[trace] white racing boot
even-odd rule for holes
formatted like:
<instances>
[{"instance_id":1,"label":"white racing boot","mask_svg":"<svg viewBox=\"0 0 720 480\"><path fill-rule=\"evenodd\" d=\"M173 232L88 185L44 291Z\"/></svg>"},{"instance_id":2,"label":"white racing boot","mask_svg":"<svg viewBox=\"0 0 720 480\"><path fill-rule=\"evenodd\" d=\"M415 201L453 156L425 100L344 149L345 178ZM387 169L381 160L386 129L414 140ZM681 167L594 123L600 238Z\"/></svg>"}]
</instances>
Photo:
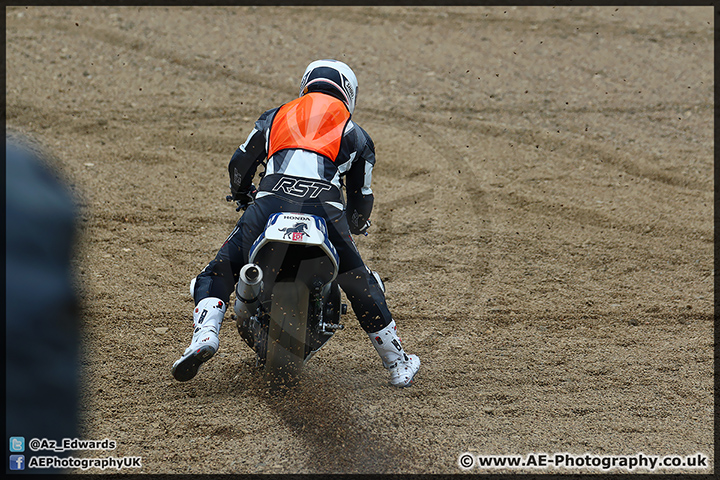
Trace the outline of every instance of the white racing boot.
<instances>
[{"instance_id":1,"label":"white racing boot","mask_svg":"<svg viewBox=\"0 0 720 480\"><path fill-rule=\"evenodd\" d=\"M405 387L411 385L414 377L420 366L420 360L418 356L406 354L397 335L395 322L392 320L389 325L378 332L368 334L373 345L382 359L384 367L388 369L390 373L390 382L393 386L400 387Z\"/></svg>"},{"instance_id":2,"label":"white racing boot","mask_svg":"<svg viewBox=\"0 0 720 480\"><path fill-rule=\"evenodd\" d=\"M194 330L191 343L182 356L173 364L172 373L175 379L179 381L188 381L196 375L200 365L211 358L217 351L219 347L219 333L227 306L220 298L208 297L198 303L193 314Z\"/></svg>"}]
</instances>

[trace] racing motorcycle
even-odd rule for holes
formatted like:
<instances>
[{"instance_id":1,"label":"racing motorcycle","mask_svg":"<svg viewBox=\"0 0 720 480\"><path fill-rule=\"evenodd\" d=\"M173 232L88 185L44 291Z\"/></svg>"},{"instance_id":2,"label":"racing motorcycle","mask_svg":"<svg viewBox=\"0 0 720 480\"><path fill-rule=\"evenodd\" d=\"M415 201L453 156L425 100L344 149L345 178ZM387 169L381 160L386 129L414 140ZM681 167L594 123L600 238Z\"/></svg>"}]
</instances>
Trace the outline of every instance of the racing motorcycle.
<instances>
[{"instance_id":1,"label":"racing motorcycle","mask_svg":"<svg viewBox=\"0 0 720 480\"><path fill-rule=\"evenodd\" d=\"M235 293L234 309L239 335L257 354L257 365L262 369L264 379L273 388L296 385L304 366L336 332L343 329L340 319L347 311L347 305L341 303L341 295L337 281L339 258L335 248L329 240L325 219L314 215L282 212L271 215L263 231L255 241L249 253L249 262L241 269Z\"/></svg>"}]
</instances>

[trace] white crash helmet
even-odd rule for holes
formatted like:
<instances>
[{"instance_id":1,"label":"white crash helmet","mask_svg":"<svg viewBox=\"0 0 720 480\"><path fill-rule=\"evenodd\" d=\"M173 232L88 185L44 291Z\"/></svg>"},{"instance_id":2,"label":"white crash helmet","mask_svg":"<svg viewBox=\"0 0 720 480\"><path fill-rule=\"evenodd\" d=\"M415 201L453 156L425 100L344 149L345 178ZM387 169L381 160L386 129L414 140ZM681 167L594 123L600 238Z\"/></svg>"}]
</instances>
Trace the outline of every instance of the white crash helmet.
<instances>
[{"instance_id":1,"label":"white crash helmet","mask_svg":"<svg viewBox=\"0 0 720 480\"><path fill-rule=\"evenodd\" d=\"M308 66L302 78L299 97L313 91L319 91L332 94L339 97L345 104L352 115L355 107L358 89L358 83L355 74L349 66L342 62L330 59L312 61Z\"/></svg>"}]
</instances>

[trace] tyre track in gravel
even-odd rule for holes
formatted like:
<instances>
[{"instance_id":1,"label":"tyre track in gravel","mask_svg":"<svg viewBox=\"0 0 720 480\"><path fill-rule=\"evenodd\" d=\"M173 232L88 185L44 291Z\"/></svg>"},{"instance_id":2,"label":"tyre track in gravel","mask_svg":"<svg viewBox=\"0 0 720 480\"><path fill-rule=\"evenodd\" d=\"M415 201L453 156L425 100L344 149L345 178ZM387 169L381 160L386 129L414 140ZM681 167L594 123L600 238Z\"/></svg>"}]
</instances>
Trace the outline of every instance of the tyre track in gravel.
<instances>
[{"instance_id":1,"label":"tyre track in gravel","mask_svg":"<svg viewBox=\"0 0 720 480\"><path fill-rule=\"evenodd\" d=\"M366 107L363 113L376 121L394 120L396 128L419 135L433 150L430 154L435 162L443 164L448 172L453 172L452 178L456 178L462 192L455 194L463 206L460 211L455 211L456 202L443 202L438 199L438 188L442 189L444 185L434 185L428 189L433 194L418 200L416 195L408 195L392 200L393 210L405 206L430 204L437 212L428 214L429 218L419 217L412 225L417 226L419 221L427 219L429 226L413 233L413 238L418 239L435 253L436 257L435 261L431 261L432 271L446 275L445 271L449 268L456 272L471 269L475 274L466 276L465 280L473 291L482 291L484 282L489 278L493 278L500 273L492 268L491 260L495 247L492 242L496 234L491 212L490 197L468 163L467 153L454 146L432 127L437 123L425 117L421 119L392 109L381 109ZM466 223L483 224L481 234L468 237L465 233L459 233L455 228ZM391 228L390 232L378 232L382 235L377 241L382 244L399 234L411 233ZM464 253L462 257L447 261L442 260L447 256L447 249L462 249ZM421 169L415 176L422 176L424 165L419 164L415 166Z\"/></svg>"},{"instance_id":2,"label":"tyre track in gravel","mask_svg":"<svg viewBox=\"0 0 720 480\"><path fill-rule=\"evenodd\" d=\"M601 29L605 34L617 37L622 36L629 38L643 36L655 38L658 34L656 30L650 27L613 22L610 13L604 22L598 24L598 15L592 15L591 19L587 18L587 14L592 14L592 10L599 10L602 6L576 7L576 13L568 20L549 16L542 18L543 14L547 15L547 9L540 7L530 7L518 12L517 7L513 7L513 16L509 15L508 6L443 6L441 10L438 6L417 7L407 11L401 9L391 10L385 8L369 7L347 10L343 17L343 21L366 25L370 23L376 25L388 24L399 25L407 24L417 26L438 26L437 18L441 18L443 26L454 25L458 28L474 28L480 23L498 25L506 30L519 31L527 31L529 21L532 25L531 31L538 30L564 39L577 32L596 32ZM677 36L694 40L704 40L703 32L689 26L674 24L672 29L664 32L661 38L666 39ZM329 21L338 19L319 7L313 10L313 18L324 18ZM295 9L295 13L308 11ZM427 15L437 11L437 16ZM665 11L672 12L672 8ZM708 30L713 27L707 25Z\"/></svg>"},{"instance_id":3,"label":"tyre track in gravel","mask_svg":"<svg viewBox=\"0 0 720 480\"><path fill-rule=\"evenodd\" d=\"M486 216L491 209L486 199L486 192L479 187L481 183L473 172L468 168L466 156L460 149L454 147L430 127L434 125L445 125L441 122L424 118L419 120L396 110L384 110L366 107L365 113L378 121L392 117L400 127L412 132L422 132L422 138L432 146L439 157L449 165L450 169L464 171L459 180L464 190L468 195L472 210L477 216Z\"/></svg>"},{"instance_id":4,"label":"tyre track in gravel","mask_svg":"<svg viewBox=\"0 0 720 480\"><path fill-rule=\"evenodd\" d=\"M431 127L438 126L462 130L469 136L479 135L497 138L505 138L517 146L523 145L542 149L564 157L602 164L607 168L613 168L626 174L680 190L695 191L708 191L708 183L661 171L651 166L661 159L654 155L636 155L609 149L598 142L582 138L572 133L563 135L559 138L547 136L545 132L492 124L485 122L480 125L475 122L460 123L440 118L429 118L425 114L421 119L393 110L372 110L377 119L391 116L407 125L408 130L423 131L423 136L438 152L449 151L444 157L452 169L469 172L460 176L459 180L472 201L474 213L486 217L489 210L488 203L485 199L490 194L479 187L481 183L467 166L466 154L461 149L452 147ZM545 199L540 196L526 195L516 192L493 191L491 195L509 207L547 217L557 217L577 224L602 228L617 228L634 234L649 234L647 222L632 223L620 221L617 217L596 210ZM652 236L671 236L678 233L673 226L653 225ZM710 238L713 231L683 228L684 234L690 238ZM464 109L448 110L455 116L467 115Z\"/></svg>"},{"instance_id":5,"label":"tyre track in gravel","mask_svg":"<svg viewBox=\"0 0 720 480\"><path fill-rule=\"evenodd\" d=\"M242 84L276 92L291 94L296 94L294 89L274 81L263 75L241 72L219 62L204 59L197 57L193 58L186 56L178 55L172 51L165 50L151 45L146 41L140 39L133 35L97 28L87 25L78 31L74 23L69 21L65 23L51 22L47 24L36 23L36 28L43 29L51 28L57 31L68 34L71 32L75 34L79 33L86 38L92 39L112 46L124 48L149 56L156 60L162 60L186 69L207 80L220 81L232 80Z\"/></svg>"},{"instance_id":6,"label":"tyre track in gravel","mask_svg":"<svg viewBox=\"0 0 720 480\"><path fill-rule=\"evenodd\" d=\"M264 391L258 392L259 398L289 426L298 438L302 439L308 448L305 464L310 471L319 474L341 473L346 474L382 474L408 472L412 466L409 461L416 454L406 450L402 443L390 441L385 437L376 434L371 430L375 422L358 411L357 407L348 404L347 397L339 394L343 391L327 383L314 382L309 378L304 378L300 384L287 392L275 395Z\"/></svg>"},{"instance_id":7,"label":"tyre track in gravel","mask_svg":"<svg viewBox=\"0 0 720 480\"><path fill-rule=\"evenodd\" d=\"M619 151L604 147L600 142L585 138L580 132L572 132L548 136L549 131L531 129L487 122L477 123L477 115L486 112L463 107L455 109L442 108L443 118L433 118L429 114L394 110L371 110L379 118L393 117L420 131L419 127L436 126L463 130L469 134L504 138L516 145L524 145L574 158L591 160L618 168L628 174L671 186L697 190L707 190L709 185L705 182L701 182L678 175L661 171L652 166L664 158L654 154ZM606 109L599 108L595 110L583 109L581 113L607 113ZM422 128L423 132L429 135L433 134L432 128ZM467 155L456 149L455 154L460 159ZM448 117L463 119L467 122L449 121ZM463 162L456 160L452 166L462 166ZM442 149L447 150L447 142L441 141ZM673 109L669 106L662 110ZM618 113L616 108L612 113Z\"/></svg>"},{"instance_id":8,"label":"tyre track in gravel","mask_svg":"<svg viewBox=\"0 0 720 480\"><path fill-rule=\"evenodd\" d=\"M647 222L633 223L621 220L616 216L603 213L594 209L574 206L564 203L544 200L540 197L534 197L516 193L502 193L495 193L504 203L518 210L542 217L557 218L584 226L590 226L605 229L616 229L638 235L646 235L650 234L654 237L671 237L679 234L678 227L672 226L666 226L654 224L650 226ZM702 238L711 238L713 234L711 229L705 230L683 228L681 233L687 238L697 239Z\"/></svg>"}]
</instances>

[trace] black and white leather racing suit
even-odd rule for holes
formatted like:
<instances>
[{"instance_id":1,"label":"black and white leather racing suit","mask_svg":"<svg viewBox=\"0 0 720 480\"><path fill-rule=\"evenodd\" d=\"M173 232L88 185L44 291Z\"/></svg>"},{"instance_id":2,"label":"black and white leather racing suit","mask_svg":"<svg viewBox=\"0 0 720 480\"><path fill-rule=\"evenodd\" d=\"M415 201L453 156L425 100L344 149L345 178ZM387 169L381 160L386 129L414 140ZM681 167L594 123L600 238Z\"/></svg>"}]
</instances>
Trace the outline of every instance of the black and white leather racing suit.
<instances>
[{"instance_id":1,"label":"black and white leather racing suit","mask_svg":"<svg viewBox=\"0 0 720 480\"><path fill-rule=\"evenodd\" d=\"M206 297L216 297L228 303L237 282L240 269L248 262L249 251L254 241L263 230L269 216L274 213L284 211L317 215L326 219L329 236L339 255L339 269L338 282L348 298L362 328L367 332L376 332L387 326L392 320L382 289L360 256L351 235L364 232L373 206L373 194L370 186L375 159L374 145L369 135L350 119L345 125L338 154L334 160L313 151L302 149L284 149L276 152L268 158L268 144L274 119L280 107L266 111L255 123L254 128L245 142L234 153L228 165L232 197L238 201L247 195L258 167L265 163L265 172L259 184L255 202L249 206L215 257L196 278L194 293L195 304ZM346 199L342 196L344 184Z\"/></svg>"}]
</instances>

